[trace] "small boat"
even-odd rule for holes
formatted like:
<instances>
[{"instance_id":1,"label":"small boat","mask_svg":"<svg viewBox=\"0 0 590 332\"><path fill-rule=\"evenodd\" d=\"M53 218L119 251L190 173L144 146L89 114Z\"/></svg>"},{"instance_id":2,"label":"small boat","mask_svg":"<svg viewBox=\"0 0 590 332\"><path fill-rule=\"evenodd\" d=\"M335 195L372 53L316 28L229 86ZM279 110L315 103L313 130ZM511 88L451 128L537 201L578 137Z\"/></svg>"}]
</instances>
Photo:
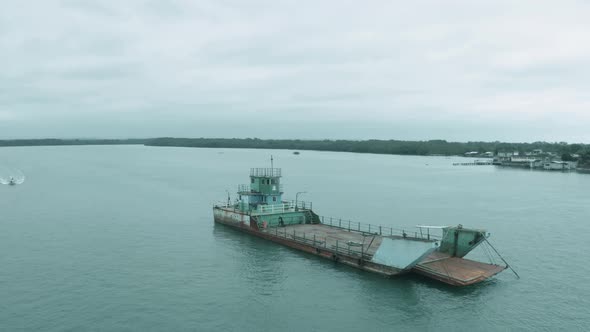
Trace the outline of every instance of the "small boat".
<instances>
[{"instance_id":1,"label":"small boat","mask_svg":"<svg viewBox=\"0 0 590 332\"><path fill-rule=\"evenodd\" d=\"M13 186L22 184L23 182L24 184L25 179L24 175L21 174L21 175L5 177L0 177L0 184Z\"/></svg>"}]
</instances>

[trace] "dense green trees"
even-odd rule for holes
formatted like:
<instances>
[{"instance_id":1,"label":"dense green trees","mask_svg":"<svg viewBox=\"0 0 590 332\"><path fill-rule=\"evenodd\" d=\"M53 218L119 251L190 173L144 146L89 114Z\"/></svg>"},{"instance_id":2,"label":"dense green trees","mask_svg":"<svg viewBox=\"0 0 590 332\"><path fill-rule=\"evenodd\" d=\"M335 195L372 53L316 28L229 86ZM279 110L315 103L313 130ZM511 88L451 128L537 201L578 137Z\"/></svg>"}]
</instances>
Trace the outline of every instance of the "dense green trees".
<instances>
[{"instance_id":1,"label":"dense green trees","mask_svg":"<svg viewBox=\"0 0 590 332\"><path fill-rule=\"evenodd\" d=\"M90 145L125 144L144 144L150 146L198 147L209 148L241 148L335 151L363 153L411 155L462 155L468 152L476 152L480 153L489 152L530 152L534 150L541 150L545 152L552 152L569 160L574 153L580 155L580 163L590 164L590 144L577 144L538 142L530 143L480 142L448 142L444 140L412 141L390 140L307 140L291 139L283 140L248 138L243 139L233 138L169 138L139 139L38 139L16 140L0 140L0 146L31 146L54 145Z\"/></svg>"},{"instance_id":2,"label":"dense green trees","mask_svg":"<svg viewBox=\"0 0 590 332\"><path fill-rule=\"evenodd\" d=\"M246 148L333 151L386 154L413 155L462 155L468 152L476 151L480 153L489 152L496 153L500 151L512 152L516 151L529 152L537 149L547 152L553 152L559 155L580 153L585 149L590 150L590 145L539 142L531 143L474 142L448 142L444 140L414 141L386 140L368 140L362 141L346 140L264 140L255 138L239 139L191 138L158 138L146 141L146 145L158 146L203 147Z\"/></svg>"},{"instance_id":3,"label":"dense green trees","mask_svg":"<svg viewBox=\"0 0 590 332\"><path fill-rule=\"evenodd\" d=\"M581 153L580 154L579 162L578 167L581 168L590 169L590 149L587 144L586 149Z\"/></svg>"},{"instance_id":4,"label":"dense green trees","mask_svg":"<svg viewBox=\"0 0 590 332\"><path fill-rule=\"evenodd\" d=\"M14 140L0 140L0 147L13 146L49 146L72 145L119 145L140 144L144 144L148 141L145 139L16 139Z\"/></svg>"}]
</instances>

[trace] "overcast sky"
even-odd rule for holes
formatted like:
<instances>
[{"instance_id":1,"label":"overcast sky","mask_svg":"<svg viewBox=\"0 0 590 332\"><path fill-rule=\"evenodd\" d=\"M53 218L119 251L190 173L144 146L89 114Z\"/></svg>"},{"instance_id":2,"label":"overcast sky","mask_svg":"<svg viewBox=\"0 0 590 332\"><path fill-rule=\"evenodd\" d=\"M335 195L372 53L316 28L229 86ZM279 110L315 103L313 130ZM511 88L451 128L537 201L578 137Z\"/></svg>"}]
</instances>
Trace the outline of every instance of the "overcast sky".
<instances>
[{"instance_id":1,"label":"overcast sky","mask_svg":"<svg viewBox=\"0 0 590 332\"><path fill-rule=\"evenodd\" d=\"M590 1L495 0L491 1L427 1L181 0L171 1L9 0L0 2L0 138L55 137L155 137L159 136L214 137L397 139L419 139L590 142Z\"/></svg>"}]
</instances>

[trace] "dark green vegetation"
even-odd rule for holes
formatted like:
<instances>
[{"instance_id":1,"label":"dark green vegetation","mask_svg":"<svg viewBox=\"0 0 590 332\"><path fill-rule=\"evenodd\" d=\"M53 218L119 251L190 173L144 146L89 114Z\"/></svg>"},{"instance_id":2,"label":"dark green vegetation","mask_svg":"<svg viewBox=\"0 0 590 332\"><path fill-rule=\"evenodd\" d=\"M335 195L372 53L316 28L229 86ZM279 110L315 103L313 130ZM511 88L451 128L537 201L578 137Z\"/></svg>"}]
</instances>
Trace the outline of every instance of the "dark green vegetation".
<instances>
[{"instance_id":1,"label":"dark green vegetation","mask_svg":"<svg viewBox=\"0 0 590 332\"><path fill-rule=\"evenodd\" d=\"M479 142L448 142L444 140L413 141L387 140L283 140L248 138L244 139L202 138L155 138L153 139L37 139L15 140L0 140L0 146L40 146L63 145L104 145L127 144L143 144L148 146L177 147L272 149L310 150L344 152L407 155L462 155L468 152L491 152L495 153L503 151L510 152L517 151L523 154L536 149L555 153L569 160L575 154L580 155L580 163L590 167L590 144L568 144L564 142L556 143L541 142L527 143Z\"/></svg>"},{"instance_id":2,"label":"dark green vegetation","mask_svg":"<svg viewBox=\"0 0 590 332\"><path fill-rule=\"evenodd\" d=\"M0 147L13 146L53 146L76 145L121 145L144 144L149 140L145 139L56 139L50 138L52 139L26 139L4 140L0 140Z\"/></svg>"},{"instance_id":3,"label":"dark green vegetation","mask_svg":"<svg viewBox=\"0 0 590 332\"><path fill-rule=\"evenodd\" d=\"M329 151L384 154L413 155L462 155L468 152L476 151L480 153L504 151L518 151L523 153L537 149L554 152L559 155L566 154L577 154L590 153L590 145L584 144L550 143L546 142L524 143L480 142L448 142L444 140L414 141L386 140L366 140L362 141L350 140L267 140L253 138L241 139L182 138L158 138L146 141L146 145L159 146L194 147L227 148L283 149Z\"/></svg>"},{"instance_id":4,"label":"dark green vegetation","mask_svg":"<svg viewBox=\"0 0 590 332\"><path fill-rule=\"evenodd\" d=\"M590 151L588 150L587 150L581 154L579 159L578 168L581 169L585 169L590 170Z\"/></svg>"}]
</instances>

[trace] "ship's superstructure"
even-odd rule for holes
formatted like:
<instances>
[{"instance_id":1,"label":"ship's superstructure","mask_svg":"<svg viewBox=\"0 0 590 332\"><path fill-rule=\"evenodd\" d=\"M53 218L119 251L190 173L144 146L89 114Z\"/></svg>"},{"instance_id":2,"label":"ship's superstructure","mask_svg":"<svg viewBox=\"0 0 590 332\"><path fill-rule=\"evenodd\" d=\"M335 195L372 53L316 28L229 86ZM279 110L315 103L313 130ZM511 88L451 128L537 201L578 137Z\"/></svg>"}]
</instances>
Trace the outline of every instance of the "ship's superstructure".
<instances>
[{"instance_id":1,"label":"ship's superstructure","mask_svg":"<svg viewBox=\"0 0 590 332\"><path fill-rule=\"evenodd\" d=\"M318 217L311 211L311 204L303 201L283 201L282 197L283 193L283 188L281 182L281 168L252 168L250 171L250 183L239 185L237 190L238 198L237 203L232 204L231 202L224 206L217 206L214 210L215 220L225 223L229 223L234 226L245 227L255 230L261 230L274 227L284 227L290 225L317 223L319 222Z\"/></svg>"}]
</instances>

